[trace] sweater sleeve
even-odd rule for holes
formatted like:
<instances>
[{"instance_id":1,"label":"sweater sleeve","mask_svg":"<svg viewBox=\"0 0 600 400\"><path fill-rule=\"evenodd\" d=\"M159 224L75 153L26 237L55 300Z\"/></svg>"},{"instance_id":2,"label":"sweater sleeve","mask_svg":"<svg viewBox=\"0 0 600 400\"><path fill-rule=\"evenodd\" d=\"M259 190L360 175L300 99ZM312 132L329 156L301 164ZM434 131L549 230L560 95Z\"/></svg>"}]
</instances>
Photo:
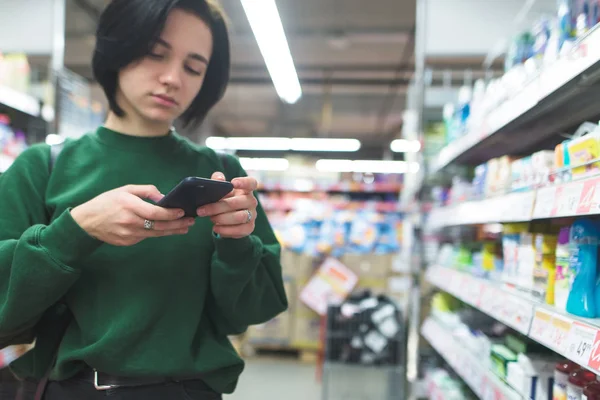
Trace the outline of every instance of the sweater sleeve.
<instances>
[{"instance_id":1,"label":"sweater sleeve","mask_svg":"<svg viewBox=\"0 0 600 400\"><path fill-rule=\"evenodd\" d=\"M263 209L259 203L255 224L255 232L250 236L242 239L214 238L215 250L212 259L210 282L209 310L218 332L225 335L233 335L243 333L250 326L268 321L287 309L288 304L284 288L280 258L280 246ZM239 176L246 176L238 161L234 160Z\"/></svg>"},{"instance_id":2,"label":"sweater sleeve","mask_svg":"<svg viewBox=\"0 0 600 400\"><path fill-rule=\"evenodd\" d=\"M45 145L34 145L23 153L5 173L0 175L0 337L9 337L38 320L45 310L58 301L79 277L78 261L90 254L102 243L86 234L73 219L68 209L49 225L49 215L45 202L45 196L49 175L49 147Z\"/></svg>"}]
</instances>

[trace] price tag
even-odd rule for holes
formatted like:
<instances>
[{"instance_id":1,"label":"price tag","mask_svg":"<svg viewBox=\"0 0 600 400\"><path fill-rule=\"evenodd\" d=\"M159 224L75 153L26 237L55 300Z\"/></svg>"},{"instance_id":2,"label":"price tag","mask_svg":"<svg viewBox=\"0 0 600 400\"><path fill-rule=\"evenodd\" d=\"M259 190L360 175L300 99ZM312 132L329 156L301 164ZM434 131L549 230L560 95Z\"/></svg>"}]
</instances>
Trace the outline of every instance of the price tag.
<instances>
[{"instance_id":1,"label":"price tag","mask_svg":"<svg viewBox=\"0 0 600 400\"><path fill-rule=\"evenodd\" d=\"M565 319L557 315L554 315L551 323L550 338L549 345L559 353L565 354L567 345L567 338L569 334L571 327L571 321Z\"/></svg>"},{"instance_id":2,"label":"price tag","mask_svg":"<svg viewBox=\"0 0 600 400\"><path fill-rule=\"evenodd\" d=\"M571 216L576 215L579 203L582 196L584 185L582 182L570 183L567 187L562 186L563 190L562 191L559 199L557 200L558 204L556 216Z\"/></svg>"},{"instance_id":3,"label":"price tag","mask_svg":"<svg viewBox=\"0 0 600 400\"><path fill-rule=\"evenodd\" d=\"M587 366L589 363L592 350L598 330L576 321L571 324L571 328L568 335L566 343L566 355L569 359L574 361L581 365Z\"/></svg>"},{"instance_id":4,"label":"price tag","mask_svg":"<svg viewBox=\"0 0 600 400\"><path fill-rule=\"evenodd\" d=\"M535 203L533 214L534 218L547 218L553 216L553 212L555 201L559 197L557 192L559 188L553 187L548 187L539 189L536 194Z\"/></svg>"},{"instance_id":5,"label":"price tag","mask_svg":"<svg viewBox=\"0 0 600 400\"><path fill-rule=\"evenodd\" d=\"M598 372L600 372L600 331L598 331L595 338L588 366Z\"/></svg>"},{"instance_id":6,"label":"price tag","mask_svg":"<svg viewBox=\"0 0 600 400\"><path fill-rule=\"evenodd\" d=\"M474 279L469 281L466 286L465 295L465 302L474 306L477 307L479 306L482 292L483 288L483 284Z\"/></svg>"},{"instance_id":7,"label":"price tag","mask_svg":"<svg viewBox=\"0 0 600 400\"><path fill-rule=\"evenodd\" d=\"M511 302L513 303L515 310L514 314L512 316L512 324L515 329L522 333L526 335L529 331L530 326L533 318L534 309L531 303L525 301L517 298L513 298Z\"/></svg>"},{"instance_id":8,"label":"price tag","mask_svg":"<svg viewBox=\"0 0 600 400\"><path fill-rule=\"evenodd\" d=\"M595 178L586 180L583 184L583 188L581 198L580 198L577 210L577 215L583 215L592 213L597 213L599 208L600 190L600 178Z\"/></svg>"},{"instance_id":9,"label":"price tag","mask_svg":"<svg viewBox=\"0 0 600 400\"><path fill-rule=\"evenodd\" d=\"M529 336L533 339L543 344L550 345L547 342L548 336L551 326L552 315L545 311L537 309L535 312L534 318L530 332Z\"/></svg>"},{"instance_id":10,"label":"price tag","mask_svg":"<svg viewBox=\"0 0 600 400\"><path fill-rule=\"evenodd\" d=\"M465 278L463 274L458 273L454 272L449 278L450 279L442 283L444 285L441 287L447 287L447 292L459 298L461 298L460 294L464 284Z\"/></svg>"}]
</instances>

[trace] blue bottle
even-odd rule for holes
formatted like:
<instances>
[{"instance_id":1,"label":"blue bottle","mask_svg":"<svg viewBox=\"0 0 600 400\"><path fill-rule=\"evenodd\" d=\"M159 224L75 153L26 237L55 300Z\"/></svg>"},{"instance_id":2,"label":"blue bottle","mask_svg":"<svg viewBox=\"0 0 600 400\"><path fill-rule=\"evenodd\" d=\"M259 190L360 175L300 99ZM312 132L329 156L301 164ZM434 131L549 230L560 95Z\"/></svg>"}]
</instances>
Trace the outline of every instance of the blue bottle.
<instances>
[{"instance_id":1,"label":"blue bottle","mask_svg":"<svg viewBox=\"0 0 600 400\"><path fill-rule=\"evenodd\" d=\"M573 280L570 293L568 297L566 310L570 313L581 317L594 318L598 316L595 295L596 297L597 260L599 237L599 231L597 223L589 219L580 219L575 222L571 228L569 245L570 251L569 269L573 272Z\"/></svg>"}]
</instances>

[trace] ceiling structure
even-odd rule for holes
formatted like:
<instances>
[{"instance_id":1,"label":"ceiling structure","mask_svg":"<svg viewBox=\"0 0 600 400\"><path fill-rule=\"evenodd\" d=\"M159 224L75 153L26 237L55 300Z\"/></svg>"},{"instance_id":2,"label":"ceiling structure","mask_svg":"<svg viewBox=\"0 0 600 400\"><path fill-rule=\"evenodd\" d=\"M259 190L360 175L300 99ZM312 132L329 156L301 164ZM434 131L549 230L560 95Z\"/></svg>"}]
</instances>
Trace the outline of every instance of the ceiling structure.
<instances>
[{"instance_id":1,"label":"ceiling structure","mask_svg":"<svg viewBox=\"0 0 600 400\"><path fill-rule=\"evenodd\" d=\"M399 136L406 102L406 95L414 72L415 0L276 0L303 92L301 100L293 105L286 105L278 98L239 0L220 0L231 22L232 40L232 80L224 98L211 113L201 132L222 136L340 137L361 139L363 147L357 158L383 157L391 140ZM96 22L107 0L67 0L65 67L93 81L90 65ZM485 54L470 54L462 57L439 55L428 58L427 65L434 71L429 84L435 86L461 85L467 69L475 72L474 78L481 69Z\"/></svg>"}]
</instances>

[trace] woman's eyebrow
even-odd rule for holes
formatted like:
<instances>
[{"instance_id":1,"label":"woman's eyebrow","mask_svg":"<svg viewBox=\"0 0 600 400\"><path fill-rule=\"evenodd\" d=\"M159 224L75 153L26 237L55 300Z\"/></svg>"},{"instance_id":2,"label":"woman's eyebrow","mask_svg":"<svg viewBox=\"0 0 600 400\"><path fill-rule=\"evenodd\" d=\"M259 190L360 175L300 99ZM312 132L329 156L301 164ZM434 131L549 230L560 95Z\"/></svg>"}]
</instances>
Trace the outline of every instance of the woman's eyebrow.
<instances>
[{"instance_id":1,"label":"woman's eyebrow","mask_svg":"<svg viewBox=\"0 0 600 400\"><path fill-rule=\"evenodd\" d=\"M208 59L204 56L200 54L196 53L191 53L187 56L189 57L204 63L207 64L209 63ZM168 42L161 38L156 39L156 44L161 45L167 48L168 49L172 49L172 47Z\"/></svg>"}]
</instances>

